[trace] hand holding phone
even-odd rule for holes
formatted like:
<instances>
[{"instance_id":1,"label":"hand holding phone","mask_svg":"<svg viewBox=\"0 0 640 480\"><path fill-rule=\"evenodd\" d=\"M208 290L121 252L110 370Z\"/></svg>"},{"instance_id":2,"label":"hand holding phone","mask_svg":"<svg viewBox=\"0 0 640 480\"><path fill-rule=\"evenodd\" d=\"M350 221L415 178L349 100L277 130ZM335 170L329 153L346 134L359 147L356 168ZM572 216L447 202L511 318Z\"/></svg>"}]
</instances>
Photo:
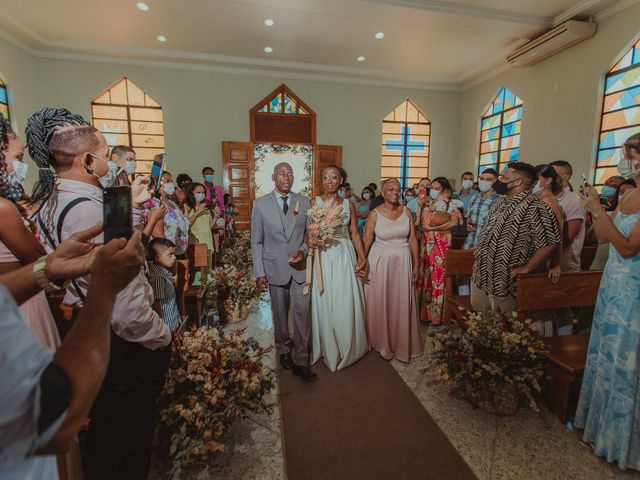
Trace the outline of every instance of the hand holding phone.
<instances>
[{"instance_id":1,"label":"hand holding phone","mask_svg":"<svg viewBox=\"0 0 640 480\"><path fill-rule=\"evenodd\" d=\"M582 189L581 187L582 193L583 195L587 196L587 182L585 174L584 173L581 175L582 183Z\"/></svg>"},{"instance_id":2,"label":"hand holding phone","mask_svg":"<svg viewBox=\"0 0 640 480\"><path fill-rule=\"evenodd\" d=\"M104 240L104 244L115 238L124 238L128 240L132 234L132 206L131 189L128 185L127 186L111 187L104 189L103 194Z\"/></svg>"}]
</instances>

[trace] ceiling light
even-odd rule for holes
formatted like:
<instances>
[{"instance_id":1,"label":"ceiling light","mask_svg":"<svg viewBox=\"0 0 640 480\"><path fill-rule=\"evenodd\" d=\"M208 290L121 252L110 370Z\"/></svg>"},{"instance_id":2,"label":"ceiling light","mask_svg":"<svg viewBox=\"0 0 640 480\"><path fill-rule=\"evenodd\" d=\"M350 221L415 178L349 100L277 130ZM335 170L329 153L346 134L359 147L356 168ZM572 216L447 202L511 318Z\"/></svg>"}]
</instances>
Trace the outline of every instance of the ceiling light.
<instances>
[{"instance_id":1,"label":"ceiling light","mask_svg":"<svg viewBox=\"0 0 640 480\"><path fill-rule=\"evenodd\" d=\"M356 60L359 62L363 62L367 59L363 56L358 56Z\"/></svg>"},{"instance_id":2,"label":"ceiling light","mask_svg":"<svg viewBox=\"0 0 640 480\"><path fill-rule=\"evenodd\" d=\"M142 2L138 2L137 1L136 6L140 11L146 12L149 11L149 7L146 3Z\"/></svg>"},{"instance_id":3,"label":"ceiling light","mask_svg":"<svg viewBox=\"0 0 640 480\"><path fill-rule=\"evenodd\" d=\"M385 35L384 34L383 32L377 32L376 34L375 32L374 38L379 40L383 39Z\"/></svg>"},{"instance_id":4,"label":"ceiling light","mask_svg":"<svg viewBox=\"0 0 640 480\"><path fill-rule=\"evenodd\" d=\"M269 46L265 47L264 48L264 52L267 53L271 53L273 52L273 48Z\"/></svg>"},{"instance_id":5,"label":"ceiling light","mask_svg":"<svg viewBox=\"0 0 640 480\"><path fill-rule=\"evenodd\" d=\"M275 23L273 19L270 19L268 18L264 20L264 24L269 27L273 26Z\"/></svg>"},{"instance_id":6,"label":"ceiling light","mask_svg":"<svg viewBox=\"0 0 640 480\"><path fill-rule=\"evenodd\" d=\"M167 41L167 38L163 35L157 35L156 40L162 43L163 43Z\"/></svg>"}]
</instances>

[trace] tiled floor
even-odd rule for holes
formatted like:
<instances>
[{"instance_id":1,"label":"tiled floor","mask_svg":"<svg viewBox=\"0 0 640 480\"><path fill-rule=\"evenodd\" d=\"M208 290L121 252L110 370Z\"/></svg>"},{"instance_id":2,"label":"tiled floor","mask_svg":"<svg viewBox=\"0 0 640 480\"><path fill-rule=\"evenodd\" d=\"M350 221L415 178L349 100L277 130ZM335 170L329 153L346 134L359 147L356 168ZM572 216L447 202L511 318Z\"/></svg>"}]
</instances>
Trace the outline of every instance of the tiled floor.
<instances>
[{"instance_id":1,"label":"tiled floor","mask_svg":"<svg viewBox=\"0 0 640 480\"><path fill-rule=\"evenodd\" d=\"M395 360L391 363L481 480L502 480L515 479L538 480L573 479L588 480L640 478L640 473L628 471L624 472L593 455L589 449L580 444L578 435L562 426L552 414L545 409L539 414L522 408L512 417L497 417L475 408L465 401L451 396L448 387L438 381L428 363L429 341L427 341L426 355L408 365ZM226 439L228 449L206 468L188 472L183 478L198 480L212 479L229 480L286 480L281 433L280 411L275 390L272 396L275 406L273 415L252 417L234 426L228 433ZM245 335L256 337L262 345L272 345L273 336L269 304L264 301L252 309L247 321L226 328L246 328ZM275 353L264 361L272 368L275 362Z\"/></svg>"}]
</instances>

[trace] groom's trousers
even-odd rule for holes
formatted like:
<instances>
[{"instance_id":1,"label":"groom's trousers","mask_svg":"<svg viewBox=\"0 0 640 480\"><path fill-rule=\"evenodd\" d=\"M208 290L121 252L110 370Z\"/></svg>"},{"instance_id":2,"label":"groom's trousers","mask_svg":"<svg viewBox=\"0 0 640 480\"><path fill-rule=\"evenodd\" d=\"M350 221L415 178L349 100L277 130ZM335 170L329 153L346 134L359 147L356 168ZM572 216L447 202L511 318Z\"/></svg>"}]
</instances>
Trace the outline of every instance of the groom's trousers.
<instances>
[{"instance_id":1,"label":"groom's trousers","mask_svg":"<svg viewBox=\"0 0 640 480\"><path fill-rule=\"evenodd\" d=\"M271 301L272 315L276 348L279 355L291 353L293 362L298 365L305 366L309 365L309 310L310 294L303 294L304 283L299 284L292 277L286 285L269 285ZM290 305L293 309L293 339L289 333L288 319Z\"/></svg>"}]
</instances>

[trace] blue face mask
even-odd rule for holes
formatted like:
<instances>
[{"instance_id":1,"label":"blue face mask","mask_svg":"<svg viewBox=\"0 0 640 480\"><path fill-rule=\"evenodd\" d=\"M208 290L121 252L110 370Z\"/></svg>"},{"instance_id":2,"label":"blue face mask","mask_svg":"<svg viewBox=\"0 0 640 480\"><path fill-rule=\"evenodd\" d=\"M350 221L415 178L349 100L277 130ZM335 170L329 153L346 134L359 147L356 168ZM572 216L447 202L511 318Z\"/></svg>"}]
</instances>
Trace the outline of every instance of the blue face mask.
<instances>
[{"instance_id":1,"label":"blue face mask","mask_svg":"<svg viewBox=\"0 0 640 480\"><path fill-rule=\"evenodd\" d=\"M616 194L616 189L612 187L604 185L601 189L601 195L606 198L610 198Z\"/></svg>"},{"instance_id":2,"label":"blue face mask","mask_svg":"<svg viewBox=\"0 0 640 480\"><path fill-rule=\"evenodd\" d=\"M204 178L207 183L213 183L214 177L213 173L208 175L204 175Z\"/></svg>"}]
</instances>

